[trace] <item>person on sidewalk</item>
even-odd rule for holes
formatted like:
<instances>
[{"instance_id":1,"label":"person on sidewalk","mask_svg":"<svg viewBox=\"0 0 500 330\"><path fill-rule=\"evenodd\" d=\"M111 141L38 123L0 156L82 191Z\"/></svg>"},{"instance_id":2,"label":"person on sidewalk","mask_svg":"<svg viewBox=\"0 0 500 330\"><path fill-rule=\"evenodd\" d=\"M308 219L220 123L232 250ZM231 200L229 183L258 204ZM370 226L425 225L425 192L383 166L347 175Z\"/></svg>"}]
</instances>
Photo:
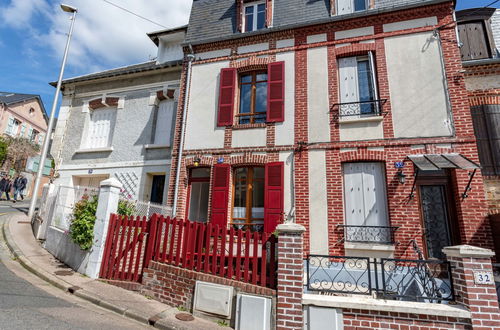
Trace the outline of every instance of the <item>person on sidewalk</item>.
<instances>
[{"instance_id":1,"label":"person on sidewalk","mask_svg":"<svg viewBox=\"0 0 500 330\"><path fill-rule=\"evenodd\" d=\"M0 181L0 200L2 200L4 189L7 182L7 177L5 174Z\"/></svg>"},{"instance_id":2,"label":"person on sidewalk","mask_svg":"<svg viewBox=\"0 0 500 330\"><path fill-rule=\"evenodd\" d=\"M14 198L13 202L16 203L18 196L20 195L22 200L24 200L24 198L22 194L22 191L26 188L27 182L27 180L22 174L18 175L14 181L13 187L14 189Z\"/></svg>"},{"instance_id":3,"label":"person on sidewalk","mask_svg":"<svg viewBox=\"0 0 500 330\"><path fill-rule=\"evenodd\" d=\"M12 187L12 182L8 176L6 176L4 177L5 181L4 184L0 193L0 195L4 195L2 194L5 193L7 202L8 201L10 201L10 191Z\"/></svg>"}]
</instances>

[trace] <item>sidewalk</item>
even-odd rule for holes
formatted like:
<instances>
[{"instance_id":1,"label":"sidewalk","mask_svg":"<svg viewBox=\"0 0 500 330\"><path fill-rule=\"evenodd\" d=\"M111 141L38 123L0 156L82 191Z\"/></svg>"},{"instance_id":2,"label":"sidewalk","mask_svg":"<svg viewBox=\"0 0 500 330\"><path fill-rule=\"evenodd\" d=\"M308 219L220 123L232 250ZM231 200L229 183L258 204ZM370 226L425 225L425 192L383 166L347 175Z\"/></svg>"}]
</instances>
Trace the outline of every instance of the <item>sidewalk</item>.
<instances>
[{"instance_id":1,"label":"sidewalk","mask_svg":"<svg viewBox=\"0 0 500 330\"><path fill-rule=\"evenodd\" d=\"M119 314L160 329L208 329L224 329L214 323L202 319L196 318L192 321L182 321L176 318L176 314L186 314L185 312L181 312L175 308L147 298L137 293L120 288L97 280L93 280L81 274L74 272L47 252L33 236L27 216L23 214L17 214L8 217L3 228L3 235L10 250L21 264L31 272L58 288L76 296L91 302L103 308L111 310Z\"/></svg>"}]
</instances>

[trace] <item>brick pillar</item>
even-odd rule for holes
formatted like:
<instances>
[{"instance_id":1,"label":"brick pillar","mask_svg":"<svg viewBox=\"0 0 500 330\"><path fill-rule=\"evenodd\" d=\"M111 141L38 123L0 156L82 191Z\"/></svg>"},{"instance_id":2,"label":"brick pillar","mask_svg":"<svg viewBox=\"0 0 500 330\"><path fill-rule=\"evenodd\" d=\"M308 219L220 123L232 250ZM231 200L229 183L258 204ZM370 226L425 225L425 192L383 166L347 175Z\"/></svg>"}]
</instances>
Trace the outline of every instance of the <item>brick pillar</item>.
<instances>
[{"instance_id":1,"label":"brick pillar","mask_svg":"<svg viewBox=\"0 0 500 330\"><path fill-rule=\"evenodd\" d=\"M469 309L472 315L472 323L473 329L500 329L500 313L498 301L493 275L491 258L495 254L490 250L467 245L459 245L461 246L446 247L443 250L451 264L453 282L456 301Z\"/></svg>"},{"instance_id":2,"label":"brick pillar","mask_svg":"<svg viewBox=\"0 0 500 330\"><path fill-rule=\"evenodd\" d=\"M304 271L303 260L303 234L305 229L302 225L291 223L287 223L278 225L277 230L279 234L277 255L278 253L277 292L276 325L276 329L303 329L303 309L302 305L303 285L303 275Z\"/></svg>"}]
</instances>

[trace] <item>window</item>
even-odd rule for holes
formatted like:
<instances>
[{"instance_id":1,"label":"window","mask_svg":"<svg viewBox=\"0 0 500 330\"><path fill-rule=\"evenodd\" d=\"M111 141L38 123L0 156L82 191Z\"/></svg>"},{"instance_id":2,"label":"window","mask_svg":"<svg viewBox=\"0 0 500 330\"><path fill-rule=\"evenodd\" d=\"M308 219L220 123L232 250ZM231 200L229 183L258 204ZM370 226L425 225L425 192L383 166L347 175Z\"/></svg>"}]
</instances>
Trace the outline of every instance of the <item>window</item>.
<instances>
[{"instance_id":1,"label":"window","mask_svg":"<svg viewBox=\"0 0 500 330\"><path fill-rule=\"evenodd\" d=\"M34 143L38 143L37 142L39 136L39 132L35 129L30 128L29 138L30 142Z\"/></svg>"},{"instance_id":2,"label":"window","mask_svg":"<svg viewBox=\"0 0 500 330\"><path fill-rule=\"evenodd\" d=\"M264 179L265 171L264 167L243 167L234 169L234 192L233 207L232 224L238 229L249 229L255 231L262 231L264 228Z\"/></svg>"},{"instance_id":3,"label":"window","mask_svg":"<svg viewBox=\"0 0 500 330\"><path fill-rule=\"evenodd\" d=\"M284 121L285 83L284 62L276 62L267 64L267 70L263 69L250 72L245 72L238 74L236 68L225 68L221 70L219 88L219 101L217 121L217 126L230 126L234 124L245 124L279 122ZM238 98L239 104L237 111L235 104ZM236 95L239 89L239 96Z\"/></svg>"},{"instance_id":4,"label":"window","mask_svg":"<svg viewBox=\"0 0 500 330\"><path fill-rule=\"evenodd\" d=\"M8 123L7 129L6 129L5 133L12 136L17 136L19 129L20 124L21 126L21 122L18 120L12 117L10 117Z\"/></svg>"},{"instance_id":5,"label":"window","mask_svg":"<svg viewBox=\"0 0 500 330\"><path fill-rule=\"evenodd\" d=\"M164 175L152 175L152 185L151 189L150 202L154 203L161 204L163 203L163 199L165 182L165 177L167 177L163 174Z\"/></svg>"},{"instance_id":6,"label":"window","mask_svg":"<svg viewBox=\"0 0 500 330\"><path fill-rule=\"evenodd\" d=\"M84 136L85 140L85 148L91 149L98 148L106 148L111 146L112 135L114 127L116 114L116 108L102 108L98 109L92 110L90 117L88 128L86 136Z\"/></svg>"},{"instance_id":7,"label":"window","mask_svg":"<svg viewBox=\"0 0 500 330\"><path fill-rule=\"evenodd\" d=\"M459 36L461 44L460 50L461 54L462 61L472 60L483 59L492 57L490 47L486 33L485 22L483 21L476 21L472 22L463 23L458 25Z\"/></svg>"},{"instance_id":8,"label":"window","mask_svg":"<svg viewBox=\"0 0 500 330\"><path fill-rule=\"evenodd\" d=\"M482 174L487 176L500 175L500 105L481 105L471 107L471 111L478 150L479 158L482 168Z\"/></svg>"},{"instance_id":9,"label":"window","mask_svg":"<svg viewBox=\"0 0 500 330\"><path fill-rule=\"evenodd\" d=\"M169 147L171 141L172 121L174 113L175 105L174 101L170 100L164 100L159 103L159 105L157 109L156 116L154 123L154 129L153 144L158 145L168 145Z\"/></svg>"},{"instance_id":10,"label":"window","mask_svg":"<svg viewBox=\"0 0 500 330\"><path fill-rule=\"evenodd\" d=\"M350 13L367 10L368 8L368 0L337 0L337 9L338 15L348 14Z\"/></svg>"},{"instance_id":11,"label":"window","mask_svg":"<svg viewBox=\"0 0 500 330\"><path fill-rule=\"evenodd\" d=\"M344 196L345 222L346 226L388 226L387 209L387 200L385 182L385 173L383 163L363 163L347 163L343 164Z\"/></svg>"},{"instance_id":12,"label":"window","mask_svg":"<svg viewBox=\"0 0 500 330\"><path fill-rule=\"evenodd\" d=\"M238 124L261 123L266 123L267 101L267 92L268 88L267 79L267 71L255 71L248 73L244 73L240 75L240 100L238 118Z\"/></svg>"},{"instance_id":13,"label":"window","mask_svg":"<svg viewBox=\"0 0 500 330\"><path fill-rule=\"evenodd\" d=\"M188 209L187 217L190 221L203 222L207 222L208 218L208 208L210 184L210 168L193 168L190 172L188 188L188 200L187 211Z\"/></svg>"},{"instance_id":14,"label":"window","mask_svg":"<svg viewBox=\"0 0 500 330\"><path fill-rule=\"evenodd\" d=\"M266 4L262 2L263 3L255 3L249 4L244 6L244 32L256 31L264 28L266 24Z\"/></svg>"},{"instance_id":15,"label":"window","mask_svg":"<svg viewBox=\"0 0 500 330\"><path fill-rule=\"evenodd\" d=\"M340 116L365 115L371 115L378 114L378 110L376 82L374 67L373 53L369 52L368 56L364 56L341 58L339 60L340 90L340 100L341 104L340 111Z\"/></svg>"},{"instance_id":16,"label":"window","mask_svg":"<svg viewBox=\"0 0 500 330\"><path fill-rule=\"evenodd\" d=\"M34 116L35 114L35 109L34 108L30 108L29 110L29 114L30 116Z\"/></svg>"}]
</instances>

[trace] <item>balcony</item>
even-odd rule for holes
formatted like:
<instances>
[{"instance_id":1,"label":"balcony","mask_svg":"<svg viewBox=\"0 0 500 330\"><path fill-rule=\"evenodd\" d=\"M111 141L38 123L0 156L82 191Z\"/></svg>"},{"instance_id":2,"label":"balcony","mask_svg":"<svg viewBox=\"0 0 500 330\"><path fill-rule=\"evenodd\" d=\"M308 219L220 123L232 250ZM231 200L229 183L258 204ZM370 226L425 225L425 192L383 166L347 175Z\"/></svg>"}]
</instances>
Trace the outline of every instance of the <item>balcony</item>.
<instances>
[{"instance_id":1,"label":"balcony","mask_svg":"<svg viewBox=\"0 0 500 330\"><path fill-rule=\"evenodd\" d=\"M351 118L358 118L375 117L383 115L383 106L387 100L385 99L380 99L378 100L374 100L354 102L344 103L339 103L333 104L330 112L334 113L334 116L338 118L344 119Z\"/></svg>"},{"instance_id":2,"label":"balcony","mask_svg":"<svg viewBox=\"0 0 500 330\"><path fill-rule=\"evenodd\" d=\"M394 233L400 227L382 226L360 226L342 225L338 225L337 228L343 230L344 238L345 242L356 243L390 244L394 244Z\"/></svg>"}]
</instances>

